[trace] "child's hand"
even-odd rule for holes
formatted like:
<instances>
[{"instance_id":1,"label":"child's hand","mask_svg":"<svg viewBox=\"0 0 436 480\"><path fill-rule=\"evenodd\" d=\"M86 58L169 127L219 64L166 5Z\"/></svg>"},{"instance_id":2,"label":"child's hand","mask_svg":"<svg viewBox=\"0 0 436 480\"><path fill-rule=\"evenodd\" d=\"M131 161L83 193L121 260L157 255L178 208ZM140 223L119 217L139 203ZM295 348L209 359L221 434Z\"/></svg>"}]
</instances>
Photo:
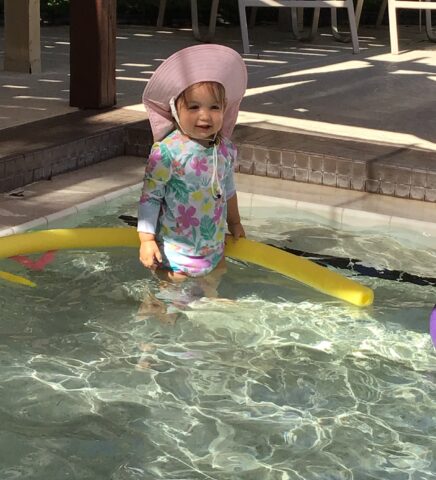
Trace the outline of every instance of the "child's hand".
<instances>
[{"instance_id":1,"label":"child's hand","mask_svg":"<svg viewBox=\"0 0 436 480\"><path fill-rule=\"evenodd\" d=\"M232 236L235 239L233 240L237 240L241 237L245 238L245 232L243 227L241 223L237 221L237 223L228 224L228 229L232 235Z\"/></svg>"},{"instance_id":2,"label":"child's hand","mask_svg":"<svg viewBox=\"0 0 436 480\"><path fill-rule=\"evenodd\" d=\"M162 261L162 257L159 249L157 243L153 240L148 240L146 241L142 241L140 247L139 257L141 262L145 267L150 269L154 271Z\"/></svg>"}]
</instances>

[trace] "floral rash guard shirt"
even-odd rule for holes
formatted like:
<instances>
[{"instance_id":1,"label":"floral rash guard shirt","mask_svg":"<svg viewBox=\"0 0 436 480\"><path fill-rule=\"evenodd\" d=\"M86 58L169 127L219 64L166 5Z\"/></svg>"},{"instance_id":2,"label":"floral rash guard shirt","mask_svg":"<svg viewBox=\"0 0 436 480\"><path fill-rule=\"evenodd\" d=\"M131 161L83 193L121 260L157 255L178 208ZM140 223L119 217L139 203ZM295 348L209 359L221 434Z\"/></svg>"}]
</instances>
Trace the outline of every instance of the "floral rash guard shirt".
<instances>
[{"instance_id":1,"label":"floral rash guard shirt","mask_svg":"<svg viewBox=\"0 0 436 480\"><path fill-rule=\"evenodd\" d=\"M222 193L220 197L214 195L219 185L212 186L213 168L213 147L205 147L181 134L177 129L162 141L154 144L150 153L146 167L143 187L138 210L138 232L154 233L163 256L163 266L172 270L183 272L191 276L205 275L214 269L223 256L227 210L227 200L235 194L233 170L237 152L233 143L222 137L217 147L217 174Z\"/></svg>"}]
</instances>

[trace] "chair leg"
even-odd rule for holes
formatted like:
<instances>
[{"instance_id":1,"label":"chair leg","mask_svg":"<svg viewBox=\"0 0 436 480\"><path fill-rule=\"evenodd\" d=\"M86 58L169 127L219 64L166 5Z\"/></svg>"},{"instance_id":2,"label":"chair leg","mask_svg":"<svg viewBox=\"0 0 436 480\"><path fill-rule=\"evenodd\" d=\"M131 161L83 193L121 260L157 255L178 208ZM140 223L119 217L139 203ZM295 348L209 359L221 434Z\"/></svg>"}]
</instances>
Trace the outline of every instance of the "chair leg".
<instances>
[{"instance_id":1,"label":"chair leg","mask_svg":"<svg viewBox=\"0 0 436 480\"><path fill-rule=\"evenodd\" d=\"M257 7L251 7L250 9L249 26L250 28L254 28L255 26L257 11Z\"/></svg>"},{"instance_id":2,"label":"chair leg","mask_svg":"<svg viewBox=\"0 0 436 480\"><path fill-rule=\"evenodd\" d=\"M320 12L320 8L313 8L314 11L312 23L310 31L305 35L301 34L301 25L299 11L300 10L303 15L304 9L302 8L291 7L291 21L292 31L294 36L297 40L304 41L312 41L317 32Z\"/></svg>"},{"instance_id":3,"label":"chair leg","mask_svg":"<svg viewBox=\"0 0 436 480\"><path fill-rule=\"evenodd\" d=\"M248 35L247 22L245 6L243 2L244 1L239 0L238 2L239 14L241 33L243 47L243 51L246 55L250 53L250 49Z\"/></svg>"},{"instance_id":4,"label":"chair leg","mask_svg":"<svg viewBox=\"0 0 436 480\"><path fill-rule=\"evenodd\" d=\"M431 16L432 10L428 9L425 11L426 19L426 31L428 39L433 42L436 42L436 32L433 30L432 25L432 21ZM431 0L426 0L429 1Z\"/></svg>"},{"instance_id":5,"label":"chair leg","mask_svg":"<svg viewBox=\"0 0 436 480\"><path fill-rule=\"evenodd\" d=\"M194 38L202 42L209 42L213 41L215 35L216 23L218 8L219 4L219 0L213 0L211 5L211 9L209 23L208 32L206 36L201 36L198 20L198 9L197 0L191 0L191 17L193 34Z\"/></svg>"},{"instance_id":6,"label":"chair leg","mask_svg":"<svg viewBox=\"0 0 436 480\"><path fill-rule=\"evenodd\" d=\"M347 8L350 27L351 39L353 47L353 53L358 54L359 52L359 46L357 28L357 23L355 14L354 10L354 6L352 0L350 0ZM359 2L363 2L363 0L358 0L358 5L360 3Z\"/></svg>"},{"instance_id":7,"label":"chair leg","mask_svg":"<svg viewBox=\"0 0 436 480\"><path fill-rule=\"evenodd\" d=\"M361 13L363 5L363 0L358 0L356 6L356 10L354 13L354 7L351 0L350 2L349 0L347 8L350 27L350 35L341 33L338 28L337 23L337 9L332 7L331 12L331 20L332 32L333 36L336 40L340 42L347 43L351 41L353 45L353 52L358 54L359 50L357 32L358 27L360 22ZM355 30L355 33L352 31Z\"/></svg>"},{"instance_id":8,"label":"chair leg","mask_svg":"<svg viewBox=\"0 0 436 480\"><path fill-rule=\"evenodd\" d=\"M166 6L166 0L160 0L159 6L159 10L158 15L156 27L162 27L163 25L164 18Z\"/></svg>"},{"instance_id":9,"label":"chair leg","mask_svg":"<svg viewBox=\"0 0 436 480\"><path fill-rule=\"evenodd\" d=\"M212 41L213 41L215 34L217 16L219 3L219 0L213 0L212 2L210 15L208 36L211 42Z\"/></svg>"},{"instance_id":10,"label":"chair leg","mask_svg":"<svg viewBox=\"0 0 436 480\"><path fill-rule=\"evenodd\" d=\"M320 8L314 8L312 23L311 32L311 38L314 38L315 34L316 35L318 28L320 13Z\"/></svg>"},{"instance_id":11,"label":"chair leg","mask_svg":"<svg viewBox=\"0 0 436 480\"><path fill-rule=\"evenodd\" d=\"M398 54L399 52L398 30L397 25L397 17L396 13L395 0L388 0L389 27L390 34L391 54Z\"/></svg>"},{"instance_id":12,"label":"chair leg","mask_svg":"<svg viewBox=\"0 0 436 480\"><path fill-rule=\"evenodd\" d=\"M377 28L381 26L387 6L387 0L383 0L379 10L376 22L376 26Z\"/></svg>"},{"instance_id":13,"label":"chair leg","mask_svg":"<svg viewBox=\"0 0 436 480\"><path fill-rule=\"evenodd\" d=\"M197 39L201 41L200 31L199 30L198 17L197 0L191 0L191 20L192 24L193 36Z\"/></svg>"},{"instance_id":14,"label":"chair leg","mask_svg":"<svg viewBox=\"0 0 436 480\"><path fill-rule=\"evenodd\" d=\"M360 24L360 20L363 6L363 0L358 0L356 4L355 17L356 28L358 29Z\"/></svg>"},{"instance_id":15,"label":"chair leg","mask_svg":"<svg viewBox=\"0 0 436 480\"><path fill-rule=\"evenodd\" d=\"M335 8L331 8L331 24L332 34L335 40L342 43L347 43L351 41L351 37L349 34L345 34L339 31L338 27L337 18L337 9Z\"/></svg>"},{"instance_id":16,"label":"chair leg","mask_svg":"<svg viewBox=\"0 0 436 480\"><path fill-rule=\"evenodd\" d=\"M297 8L293 7L291 9L291 23L292 31L294 36L297 40L301 40L302 36L300 35L298 17L298 13Z\"/></svg>"}]
</instances>

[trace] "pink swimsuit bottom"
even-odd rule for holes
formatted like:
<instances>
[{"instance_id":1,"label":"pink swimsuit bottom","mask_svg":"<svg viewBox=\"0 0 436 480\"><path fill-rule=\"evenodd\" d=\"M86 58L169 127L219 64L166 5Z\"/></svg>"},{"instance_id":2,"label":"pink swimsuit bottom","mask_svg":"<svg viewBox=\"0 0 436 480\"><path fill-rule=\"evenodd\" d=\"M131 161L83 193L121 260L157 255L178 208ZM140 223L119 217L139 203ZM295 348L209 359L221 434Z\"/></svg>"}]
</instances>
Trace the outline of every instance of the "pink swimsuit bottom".
<instances>
[{"instance_id":1,"label":"pink swimsuit bottom","mask_svg":"<svg viewBox=\"0 0 436 480\"><path fill-rule=\"evenodd\" d=\"M163 248L161 244L161 249L163 260L160 268L179 273L182 273L192 277L204 276L211 272L217 265L221 259L223 254L215 252L204 256L191 256L183 254L171 247Z\"/></svg>"}]
</instances>

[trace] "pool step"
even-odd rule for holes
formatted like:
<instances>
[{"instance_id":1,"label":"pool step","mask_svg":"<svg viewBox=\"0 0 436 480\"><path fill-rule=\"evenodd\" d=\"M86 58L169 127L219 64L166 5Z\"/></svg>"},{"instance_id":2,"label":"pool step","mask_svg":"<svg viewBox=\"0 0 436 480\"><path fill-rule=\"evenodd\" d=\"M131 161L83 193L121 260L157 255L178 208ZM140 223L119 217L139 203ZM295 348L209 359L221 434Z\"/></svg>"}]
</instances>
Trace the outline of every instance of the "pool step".
<instances>
[{"instance_id":1,"label":"pool step","mask_svg":"<svg viewBox=\"0 0 436 480\"><path fill-rule=\"evenodd\" d=\"M237 125L233 138L239 149L239 161L238 170L242 173L339 188L432 202L436 202L436 152L399 146L349 140L248 126ZM0 131L0 192L9 192L25 185L121 155L146 156L152 142L150 127L142 112L124 109L110 109L105 111L79 111L6 129Z\"/></svg>"},{"instance_id":2,"label":"pool step","mask_svg":"<svg viewBox=\"0 0 436 480\"><path fill-rule=\"evenodd\" d=\"M78 111L29 123L6 129L0 130L0 192L8 192L37 181L50 180L52 176L71 171L118 156L124 155L126 143L126 126L144 119L144 112L138 112L122 109Z\"/></svg>"},{"instance_id":3,"label":"pool step","mask_svg":"<svg viewBox=\"0 0 436 480\"><path fill-rule=\"evenodd\" d=\"M239 145L239 172L244 173L279 178L287 180L314 184L425 201L436 202L436 152L427 151L395 146L282 131L276 131L244 126L235 129L234 141Z\"/></svg>"}]
</instances>

